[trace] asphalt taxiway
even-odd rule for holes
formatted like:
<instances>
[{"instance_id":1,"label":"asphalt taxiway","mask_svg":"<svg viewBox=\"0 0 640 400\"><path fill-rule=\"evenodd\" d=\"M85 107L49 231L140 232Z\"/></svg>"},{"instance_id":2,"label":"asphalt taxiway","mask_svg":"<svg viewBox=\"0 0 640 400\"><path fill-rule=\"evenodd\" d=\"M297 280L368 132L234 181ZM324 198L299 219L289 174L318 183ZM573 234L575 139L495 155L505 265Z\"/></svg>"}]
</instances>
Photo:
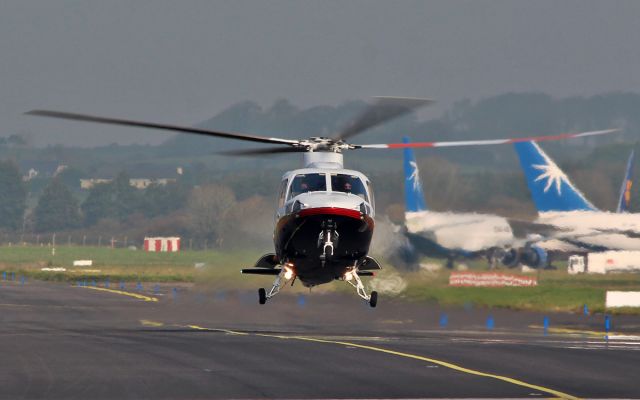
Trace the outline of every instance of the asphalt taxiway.
<instances>
[{"instance_id":1,"label":"asphalt taxiway","mask_svg":"<svg viewBox=\"0 0 640 400\"><path fill-rule=\"evenodd\" d=\"M381 300L378 309L370 309L354 297L341 294L281 295L265 306L258 306L255 293L210 291L196 288L149 290L83 287L30 281L25 283L0 281L0 399L94 399L323 398L486 398L589 397L640 398L640 342L638 317L617 317L607 339L603 332L603 317L562 314L547 316L551 322L545 334L542 328L544 315L468 308L445 310L432 305Z\"/></svg>"}]
</instances>

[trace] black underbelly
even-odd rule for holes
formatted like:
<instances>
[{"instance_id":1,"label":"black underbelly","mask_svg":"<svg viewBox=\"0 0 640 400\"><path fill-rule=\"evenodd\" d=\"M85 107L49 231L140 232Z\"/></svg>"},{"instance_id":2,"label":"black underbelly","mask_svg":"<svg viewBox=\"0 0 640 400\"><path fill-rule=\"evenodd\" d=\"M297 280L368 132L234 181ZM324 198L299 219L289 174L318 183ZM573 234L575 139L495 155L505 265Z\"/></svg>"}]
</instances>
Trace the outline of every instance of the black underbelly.
<instances>
[{"instance_id":1,"label":"black underbelly","mask_svg":"<svg viewBox=\"0 0 640 400\"><path fill-rule=\"evenodd\" d=\"M277 224L275 236L275 245L278 258L283 262L288 262L293 264L298 278L305 284L314 285L328 282L342 276L347 268L352 266L358 261L363 259L368 253L373 231L373 220L367 216L362 216L358 218L351 216L327 214L305 215L296 214L283 217ZM323 250L323 242L319 240L320 235L327 226L333 226L335 238L332 256L322 260Z\"/></svg>"}]
</instances>

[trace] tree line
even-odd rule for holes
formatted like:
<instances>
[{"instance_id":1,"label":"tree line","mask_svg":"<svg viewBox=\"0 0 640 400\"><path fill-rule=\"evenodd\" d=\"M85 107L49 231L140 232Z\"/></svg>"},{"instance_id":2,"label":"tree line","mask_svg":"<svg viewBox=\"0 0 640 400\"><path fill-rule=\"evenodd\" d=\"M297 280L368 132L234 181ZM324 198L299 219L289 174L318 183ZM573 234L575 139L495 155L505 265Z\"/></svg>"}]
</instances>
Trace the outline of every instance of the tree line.
<instances>
[{"instance_id":1,"label":"tree line","mask_svg":"<svg viewBox=\"0 0 640 400\"><path fill-rule=\"evenodd\" d=\"M240 148L245 144L180 134L159 146L105 146L93 149L53 146L42 149L32 148L21 136L13 135L0 140L0 158L19 160L46 160L70 166L54 179L41 175L25 184L16 163L0 161L0 228L6 231L39 232L95 230L106 236L110 233L132 237L161 234L206 238L212 243L228 244L238 240L270 240L275 192L283 171L300 166L299 155L268 158L233 158L211 155L226 148ZM546 134L620 126L624 128L624 135L601 139L547 143L542 145L596 205L604 209L613 209L628 152L640 139L640 95L632 93L611 93L595 96L558 99L540 93L509 93L475 101L464 100L456 103L439 117L423 121L411 115L377 128L353 141L379 143L394 142L404 135L411 135L413 140L450 140ZM512 149L505 146L481 149L425 150L416 152L429 206L437 210L493 212L509 216L533 215L534 210ZM366 105L356 100L336 106L321 106L301 109L281 99L266 109L251 101L237 104L199 125L208 128L285 137L329 136L350 120ZM387 215L399 224L403 216L401 153L388 152L354 152L346 156L346 166L366 173L375 184L378 213ZM168 166L184 166L184 172L175 183L164 186L153 185L141 191L130 186L127 174L118 171L135 171L142 176ZM79 178L117 176L110 183L97 185L88 191L80 191ZM639 186L633 185L632 210L637 210Z\"/></svg>"},{"instance_id":2,"label":"tree line","mask_svg":"<svg viewBox=\"0 0 640 400\"><path fill-rule=\"evenodd\" d=\"M260 234L268 238L270 219L264 212L271 207L261 195L238 200L233 190L224 185L208 183L202 185L190 186L180 181L164 185L152 184L142 191L130 185L129 176L123 172L110 182L97 184L90 189L84 201L80 202L64 180L59 177L51 178L32 208L28 210L26 186L16 164L3 160L0 164L0 228L8 232L41 233L82 231L87 232L97 231L105 236L114 235L121 236L129 234L133 242L149 235L178 235L208 242L213 246L222 246L226 240L241 238L261 241Z\"/></svg>"}]
</instances>

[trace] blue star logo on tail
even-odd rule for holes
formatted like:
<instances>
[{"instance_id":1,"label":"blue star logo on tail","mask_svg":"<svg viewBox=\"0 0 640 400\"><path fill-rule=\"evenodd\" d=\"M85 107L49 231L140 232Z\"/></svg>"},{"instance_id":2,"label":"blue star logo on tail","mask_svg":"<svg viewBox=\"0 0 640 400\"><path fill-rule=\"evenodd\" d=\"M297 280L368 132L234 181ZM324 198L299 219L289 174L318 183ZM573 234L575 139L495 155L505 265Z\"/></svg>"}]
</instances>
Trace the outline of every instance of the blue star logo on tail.
<instances>
[{"instance_id":1,"label":"blue star logo on tail","mask_svg":"<svg viewBox=\"0 0 640 400\"><path fill-rule=\"evenodd\" d=\"M405 212L413 212L426 211L427 209L425 201L417 162L413 153L412 149L407 147L403 151L403 160L405 184L404 183L405 195ZM405 137L403 139L403 143L409 143L409 138Z\"/></svg>"},{"instance_id":2,"label":"blue star logo on tail","mask_svg":"<svg viewBox=\"0 0 640 400\"><path fill-rule=\"evenodd\" d=\"M558 194L561 195L562 193L562 182L568 178L555 163L551 162L550 163L541 165L533 165L531 166L537 170L542 171L540 175L535 178L535 182L547 179L546 184L544 188L544 193L548 192L550 188L554 185Z\"/></svg>"},{"instance_id":3,"label":"blue star logo on tail","mask_svg":"<svg viewBox=\"0 0 640 400\"><path fill-rule=\"evenodd\" d=\"M593 210L597 210L571 182L568 177L552 159L534 142L520 142L514 144L522 168L538 212L559 212Z\"/></svg>"}]
</instances>

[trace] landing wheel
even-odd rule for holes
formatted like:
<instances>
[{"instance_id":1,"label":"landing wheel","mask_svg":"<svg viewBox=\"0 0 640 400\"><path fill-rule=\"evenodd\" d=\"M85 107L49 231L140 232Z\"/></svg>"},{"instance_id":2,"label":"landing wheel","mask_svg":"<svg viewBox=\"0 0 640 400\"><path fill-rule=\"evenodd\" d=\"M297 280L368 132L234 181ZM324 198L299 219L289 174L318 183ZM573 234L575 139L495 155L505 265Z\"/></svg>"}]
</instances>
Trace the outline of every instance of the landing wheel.
<instances>
[{"instance_id":1,"label":"landing wheel","mask_svg":"<svg viewBox=\"0 0 640 400\"><path fill-rule=\"evenodd\" d=\"M259 299L259 304L261 304L261 305L266 303L266 291L264 288L260 288L258 291Z\"/></svg>"},{"instance_id":2,"label":"landing wheel","mask_svg":"<svg viewBox=\"0 0 640 400\"><path fill-rule=\"evenodd\" d=\"M378 295L377 291L372 291L370 295L369 303L370 307L375 308L377 304Z\"/></svg>"}]
</instances>

